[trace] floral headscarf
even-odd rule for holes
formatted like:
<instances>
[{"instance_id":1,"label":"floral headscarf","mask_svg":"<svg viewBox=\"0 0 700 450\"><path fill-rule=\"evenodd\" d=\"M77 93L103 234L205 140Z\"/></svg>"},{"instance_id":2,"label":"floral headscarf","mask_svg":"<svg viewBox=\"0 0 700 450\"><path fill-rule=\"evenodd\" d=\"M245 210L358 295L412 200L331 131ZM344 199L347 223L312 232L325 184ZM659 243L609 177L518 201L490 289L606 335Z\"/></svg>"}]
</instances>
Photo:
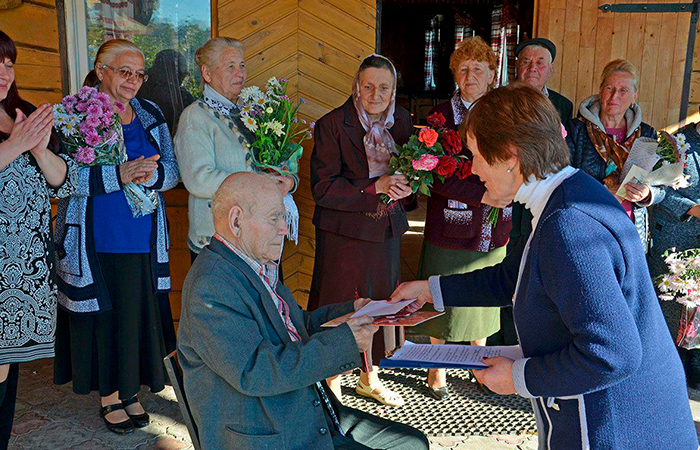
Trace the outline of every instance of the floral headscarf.
<instances>
[{"instance_id":1,"label":"floral headscarf","mask_svg":"<svg viewBox=\"0 0 700 450\"><path fill-rule=\"evenodd\" d=\"M389 105L381 115L378 121L373 122L368 113L364 110L360 98L360 88L359 84L360 70L356 74L353 85L352 97L354 105L357 111L360 122L367 133L363 139L366 154L369 168L369 177L372 178L380 176L388 172L391 153L395 151L395 143L393 138L389 132L395 121L394 117L395 107L397 76L396 69L389 59L377 54L371 54L363 62L369 58L374 57L378 57L387 61L392 69L394 80L393 91Z\"/></svg>"}]
</instances>

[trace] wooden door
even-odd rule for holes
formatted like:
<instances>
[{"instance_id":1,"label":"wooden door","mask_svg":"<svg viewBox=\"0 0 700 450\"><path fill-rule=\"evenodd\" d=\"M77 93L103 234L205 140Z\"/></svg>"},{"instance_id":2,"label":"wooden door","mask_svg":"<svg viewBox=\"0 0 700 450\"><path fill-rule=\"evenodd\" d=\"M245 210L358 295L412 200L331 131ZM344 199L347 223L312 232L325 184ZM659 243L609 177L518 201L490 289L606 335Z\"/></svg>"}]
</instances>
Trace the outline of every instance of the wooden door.
<instances>
[{"instance_id":1,"label":"wooden door","mask_svg":"<svg viewBox=\"0 0 700 450\"><path fill-rule=\"evenodd\" d=\"M342 104L350 94L354 74L361 60L374 51L375 42L376 6L375 0L220 0L217 8L216 29L219 35L243 40L248 71L248 84L262 85L272 76L283 76L290 81L290 92L293 98L303 98L305 102L300 109L301 116L308 121L314 121ZM298 246L286 242L283 258L285 284L291 289L300 305L306 306L313 271L315 243L312 219L314 206L309 183L309 158L313 143L307 141L303 158L300 165L300 185L294 196L300 211L300 234Z\"/></svg>"},{"instance_id":2,"label":"wooden door","mask_svg":"<svg viewBox=\"0 0 700 450\"><path fill-rule=\"evenodd\" d=\"M626 59L636 66L640 73L640 92L638 101L643 113L643 120L658 129L673 127L678 124L690 19L690 13L614 13L600 11L598 7L607 3L648 3L637 0L539 0L536 9L535 35L551 39L558 47L555 72L548 85L570 99L577 109L583 99L598 92L602 70L608 61L619 58ZM694 57L693 87L688 110L690 115L697 112L700 101L700 65ZM657 3L676 3L684 0L653 0Z\"/></svg>"}]
</instances>

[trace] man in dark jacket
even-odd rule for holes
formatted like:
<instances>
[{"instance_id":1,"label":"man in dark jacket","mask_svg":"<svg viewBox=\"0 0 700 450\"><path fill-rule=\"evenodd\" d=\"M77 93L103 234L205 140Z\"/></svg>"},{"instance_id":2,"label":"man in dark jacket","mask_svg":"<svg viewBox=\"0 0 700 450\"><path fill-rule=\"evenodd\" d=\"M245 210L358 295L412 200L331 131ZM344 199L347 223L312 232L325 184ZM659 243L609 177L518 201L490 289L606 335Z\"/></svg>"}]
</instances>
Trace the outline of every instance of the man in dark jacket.
<instances>
[{"instance_id":1,"label":"man in dark jacket","mask_svg":"<svg viewBox=\"0 0 700 450\"><path fill-rule=\"evenodd\" d=\"M554 62L556 54L556 47L550 40L543 38L535 38L523 42L516 47L515 54L517 59L516 63L517 79L528 84L537 89L542 91L547 95L559 114L564 125L568 125L568 123L572 118L573 110L573 106L572 102L562 95L546 87L554 69Z\"/></svg>"},{"instance_id":2,"label":"man in dark jacket","mask_svg":"<svg viewBox=\"0 0 700 450\"><path fill-rule=\"evenodd\" d=\"M178 356L183 370L185 390L198 428L202 450L254 450L273 449L304 450L363 449L428 450L428 439L416 429L340 405L321 380L361 365L359 351L368 351L375 328L368 317L355 318L336 328L321 328L322 323L358 309L368 302L364 299L324 306L308 314L298 306L290 290L279 281L277 263L283 238L287 232L282 192L270 177L248 172L237 172L226 178L213 198L212 211L216 232L209 245L201 251L185 280L178 340Z\"/></svg>"},{"instance_id":3,"label":"man in dark jacket","mask_svg":"<svg viewBox=\"0 0 700 450\"><path fill-rule=\"evenodd\" d=\"M515 49L517 77L518 81L524 82L545 93L559 114L561 121L568 129L573 113L573 103L562 95L545 86L553 72L556 53L556 46L550 40L543 38L536 38L521 42ZM532 214L521 205L515 202L512 213L512 227L507 248L509 254L515 252L509 260L517 262L513 268L517 270L522 253L522 246L517 246L520 241L524 244L531 232ZM513 322L512 308L508 307L501 310L501 330L489 339L488 345L510 345L518 343Z\"/></svg>"}]
</instances>

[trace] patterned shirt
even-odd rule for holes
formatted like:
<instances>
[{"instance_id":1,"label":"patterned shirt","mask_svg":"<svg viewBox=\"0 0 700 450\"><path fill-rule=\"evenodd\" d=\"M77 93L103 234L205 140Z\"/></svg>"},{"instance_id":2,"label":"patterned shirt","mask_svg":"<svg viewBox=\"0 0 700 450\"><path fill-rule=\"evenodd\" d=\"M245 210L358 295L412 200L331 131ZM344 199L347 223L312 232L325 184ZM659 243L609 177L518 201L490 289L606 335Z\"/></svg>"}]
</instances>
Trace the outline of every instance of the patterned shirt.
<instances>
[{"instance_id":1,"label":"patterned shirt","mask_svg":"<svg viewBox=\"0 0 700 450\"><path fill-rule=\"evenodd\" d=\"M274 303L281 318L285 324L291 340L294 342L302 341L300 335L291 320L289 306L276 291L276 287L279 276L279 269L277 264L273 262L267 262L264 265L244 254L219 234L213 236L250 266L260 279L268 292Z\"/></svg>"}]
</instances>

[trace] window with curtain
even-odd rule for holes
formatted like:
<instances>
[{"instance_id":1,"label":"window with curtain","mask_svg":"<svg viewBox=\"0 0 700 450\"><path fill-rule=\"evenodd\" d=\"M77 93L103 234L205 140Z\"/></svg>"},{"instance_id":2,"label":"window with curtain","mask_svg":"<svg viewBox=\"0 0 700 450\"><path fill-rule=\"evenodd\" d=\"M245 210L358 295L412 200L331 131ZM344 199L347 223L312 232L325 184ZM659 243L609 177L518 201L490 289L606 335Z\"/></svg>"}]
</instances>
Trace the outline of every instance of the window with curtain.
<instances>
[{"instance_id":1,"label":"window with curtain","mask_svg":"<svg viewBox=\"0 0 700 450\"><path fill-rule=\"evenodd\" d=\"M76 19L76 23L87 23L86 43L77 51L86 51L87 70L93 67L96 53L100 45L108 39L122 38L132 40L144 53L147 73L149 78L140 89L138 96L154 101L162 109L171 133L175 133L180 114L200 93L201 75L194 61L194 52L211 37L211 16L210 1L202 0L72 0L76 2L84 2L77 11L84 10L85 20Z\"/></svg>"},{"instance_id":2,"label":"window with curtain","mask_svg":"<svg viewBox=\"0 0 700 450\"><path fill-rule=\"evenodd\" d=\"M425 32L425 50L424 54L425 58L424 70L425 78L425 90L435 90L437 86L436 82L437 74L437 60L436 56L437 46L441 40L440 37L440 16L433 16L430 20Z\"/></svg>"},{"instance_id":3,"label":"window with curtain","mask_svg":"<svg viewBox=\"0 0 700 450\"><path fill-rule=\"evenodd\" d=\"M519 43L520 27L515 19L513 7L509 2L504 3L497 3L494 7L492 12L491 33L491 45L497 57L497 62L496 85L501 86L507 85L515 80L515 49Z\"/></svg>"}]
</instances>

